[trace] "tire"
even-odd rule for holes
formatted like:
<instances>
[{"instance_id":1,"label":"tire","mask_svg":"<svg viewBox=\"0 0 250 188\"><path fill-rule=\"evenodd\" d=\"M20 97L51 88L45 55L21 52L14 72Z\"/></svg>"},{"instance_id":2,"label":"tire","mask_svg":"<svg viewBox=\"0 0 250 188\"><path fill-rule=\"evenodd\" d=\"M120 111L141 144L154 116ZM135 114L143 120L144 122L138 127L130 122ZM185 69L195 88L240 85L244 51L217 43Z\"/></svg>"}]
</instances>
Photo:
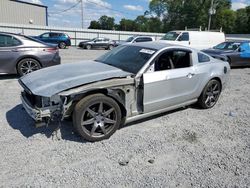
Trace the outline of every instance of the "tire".
<instances>
[{"instance_id":1,"label":"tire","mask_svg":"<svg viewBox=\"0 0 250 188\"><path fill-rule=\"evenodd\" d=\"M210 80L204 88L199 98L198 99L198 103L201 108L206 109L212 108L217 102L221 92L221 83L217 80L213 79L211 80Z\"/></svg>"},{"instance_id":2,"label":"tire","mask_svg":"<svg viewBox=\"0 0 250 188\"><path fill-rule=\"evenodd\" d=\"M113 45L109 45L108 49L111 50L115 47Z\"/></svg>"},{"instance_id":3,"label":"tire","mask_svg":"<svg viewBox=\"0 0 250 188\"><path fill-rule=\"evenodd\" d=\"M86 97L79 101L76 105L74 109L73 116L73 123L74 127L81 137L82 136L85 140L92 142L99 141L109 138L119 127L121 123L121 110L119 106L115 100L102 94L94 94Z\"/></svg>"},{"instance_id":4,"label":"tire","mask_svg":"<svg viewBox=\"0 0 250 188\"><path fill-rule=\"evenodd\" d=\"M64 42L60 42L58 45L59 48L61 49L65 49L66 47L66 43Z\"/></svg>"},{"instance_id":5,"label":"tire","mask_svg":"<svg viewBox=\"0 0 250 188\"><path fill-rule=\"evenodd\" d=\"M25 75L34 71L41 69L41 67L40 63L36 60L32 58L25 58L18 62L17 69L17 73L21 76Z\"/></svg>"},{"instance_id":6,"label":"tire","mask_svg":"<svg viewBox=\"0 0 250 188\"><path fill-rule=\"evenodd\" d=\"M86 44L86 49L89 50L93 47L92 46L88 44L87 46Z\"/></svg>"}]
</instances>

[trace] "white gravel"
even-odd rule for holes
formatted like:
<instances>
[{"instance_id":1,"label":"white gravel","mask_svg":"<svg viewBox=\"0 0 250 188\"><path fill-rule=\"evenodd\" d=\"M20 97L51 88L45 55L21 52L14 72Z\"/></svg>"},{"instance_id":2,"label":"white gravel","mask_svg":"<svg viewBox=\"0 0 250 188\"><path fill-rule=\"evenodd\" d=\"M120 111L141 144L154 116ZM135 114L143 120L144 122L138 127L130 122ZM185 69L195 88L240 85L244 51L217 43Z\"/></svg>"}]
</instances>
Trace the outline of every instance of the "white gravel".
<instances>
[{"instance_id":1,"label":"white gravel","mask_svg":"<svg viewBox=\"0 0 250 188\"><path fill-rule=\"evenodd\" d=\"M51 134L55 126L37 129L33 127L33 123L21 106L19 97L21 89L15 76L0 76L0 83L1 92L0 99L1 103L0 126L0 187L250 187L250 68L243 69L232 69L231 74L231 79L227 88L222 94L216 106L212 109L202 110L192 107L171 112L131 124L117 131L110 139L95 143L86 142L73 133L72 123L68 121L64 122L61 129L62 140L53 140ZM67 50L61 50L62 62L67 63L84 59L93 58L104 53L104 50L83 50L71 48Z\"/></svg>"}]
</instances>

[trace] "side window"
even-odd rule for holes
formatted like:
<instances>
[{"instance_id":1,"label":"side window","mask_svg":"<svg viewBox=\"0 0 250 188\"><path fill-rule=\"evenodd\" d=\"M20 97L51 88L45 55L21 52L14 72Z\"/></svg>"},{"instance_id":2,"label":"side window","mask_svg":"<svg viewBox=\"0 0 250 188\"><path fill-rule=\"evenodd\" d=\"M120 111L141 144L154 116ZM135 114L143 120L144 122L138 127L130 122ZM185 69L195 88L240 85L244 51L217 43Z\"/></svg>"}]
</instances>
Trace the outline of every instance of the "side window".
<instances>
[{"instance_id":1,"label":"side window","mask_svg":"<svg viewBox=\"0 0 250 188\"><path fill-rule=\"evenodd\" d=\"M49 38L49 33L44 33L46 34L41 35L42 38Z\"/></svg>"},{"instance_id":2,"label":"side window","mask_svg":"<svg viewBox=\"0 0 250 188\"><path fill-rule=\"evenodd\" d=\"M50 37L51 37L55 38L59 36L59 34L57 33L50 33Z\"/></svg>"},{"instance_id":3,"label":"side window","mask_svg":"<svg viewBox=\"0 0 250 188\"><path fill-rule=\"evenodd\" d=\"M179 41L189 41L189 33L185 32L179 37Z\"/></svg>"},{"instance_id":4,"label":"side window","mask_svg":"<svg viewBox=\"0 0 250 188\"><path fill-rule=\"evenodd\" d=\"M169 51L162 54L159 57L156 61L155 64L155 71L167 70L172 69L184 68L189 67L191 66L191 62L190 55L191 52L180 50L176 50L172 51Z\"/></svg>"},{"instance_id":5,"label":"side window","mask_svg":"<svg viewBox=\"0 0 250 188\"><path fill-rule=\"evenodd\" d=\"M198 59L199 63L209 62L210 60L210 59L207 55L200 53L198 53Z\"/></svg>"},{"instance_id":6,"label":"side window","mask_svg":"<svg viewBox=\"0 0 250 188\"><path fill-rule=\"evenodd\" d=\"M4 35L0 35L0 47L9 47L21 45L21 42L15 38L11 36Z\"/></svg>"},{"instance_id":7,"label":"side window","mask_svg":"<svg viewBox=\"0 0 250 188\"><path fill-rule=\"evenodd\" d=\"M134 41L137 42L145 42L152 41L152 38L148 37L142 37L138 38Z\"/></svg>"}]
</instances>

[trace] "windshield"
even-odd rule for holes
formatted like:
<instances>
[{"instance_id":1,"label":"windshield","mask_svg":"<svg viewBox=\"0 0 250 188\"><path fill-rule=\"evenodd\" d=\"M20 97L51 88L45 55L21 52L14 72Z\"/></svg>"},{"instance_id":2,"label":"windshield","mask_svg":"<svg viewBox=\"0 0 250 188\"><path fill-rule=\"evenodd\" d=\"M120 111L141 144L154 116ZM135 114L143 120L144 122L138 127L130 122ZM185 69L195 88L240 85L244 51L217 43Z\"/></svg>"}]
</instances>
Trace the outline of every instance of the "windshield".
<instances>
[{"instance_id":1,"label":"windshield","mask_svg":"<svg viewBox=\"0 0 250 188\"><path fill-rule=\"evenodd\" d=\"M145 48L138 46L120 46L115 48L111 51L103 55L95 60L95 61L110 65L131 73L136 74L145 64L152 56L156 51L155 49L151 49Z\"/></svg>"},{"instance_id":2,"label":"windshield","mask_svg":"<svg viewBox=\"0 0 250 188\"><path fill-rule=\"evenodd\" d=\"M214 47L213 46L214 49L225 50L234 50L238 49L238 48L240 45L240 43L234 42L224 42L222 43L221 43L217 45Z\"/></svg>"},{"instance_id":3,"label":"windshield","mask_svg":"<svg viewBox=\"0 0 250 188\"><path fill-rule=\"evenodd\" d=\"M165 33L167 34L160 39L162 40L166 40L175 41L177 38L181 33L179 32L167 32L169 33Z\"/></svg>"},{"instance_id":4,"label":"windshield","mask_svg":"<svg viewBox=\"0 0 250 188\"><path fill-rule=\"evenodd\" d=\"M124 42L131 42L134 38L135 37L130 37Z\"/></svg>"}]
</instances>

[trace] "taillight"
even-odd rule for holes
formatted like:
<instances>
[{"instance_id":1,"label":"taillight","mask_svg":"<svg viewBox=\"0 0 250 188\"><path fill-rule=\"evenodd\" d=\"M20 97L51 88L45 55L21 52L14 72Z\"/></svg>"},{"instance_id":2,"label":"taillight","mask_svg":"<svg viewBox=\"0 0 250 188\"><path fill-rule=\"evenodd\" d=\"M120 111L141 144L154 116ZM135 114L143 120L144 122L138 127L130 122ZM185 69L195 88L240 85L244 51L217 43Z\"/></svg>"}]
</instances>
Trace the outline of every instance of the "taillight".
<instances>
[{"instance_id":1,"label":"taillight","mask_svg":"<svg viewBox=\"0 0 250 188\"><path fill-rule=\"evenodd\" d=\"M58 52L58 48L46 48L42 50L48 52L53 53L57 53Z\"/></svg>"}]
</instances>

